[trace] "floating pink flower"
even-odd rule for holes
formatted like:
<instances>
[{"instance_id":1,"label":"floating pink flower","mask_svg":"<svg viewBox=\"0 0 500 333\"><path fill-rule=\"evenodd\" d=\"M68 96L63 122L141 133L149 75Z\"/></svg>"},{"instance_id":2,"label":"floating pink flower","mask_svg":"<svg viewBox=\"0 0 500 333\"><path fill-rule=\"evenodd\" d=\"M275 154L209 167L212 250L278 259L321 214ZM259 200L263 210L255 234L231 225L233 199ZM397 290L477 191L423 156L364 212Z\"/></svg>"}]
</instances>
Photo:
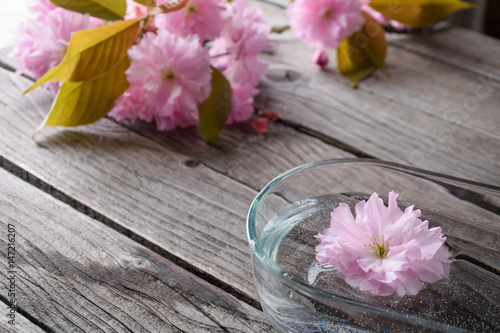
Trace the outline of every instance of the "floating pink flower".
<instances>
[{"instance_id":1,"label":"floating pink flower","mask_svg":"<svg viewBox=\"0 0 500 333\"><path fill-rule=\"evenodd\" d=\"M416 295L421 289L424 282L433 283L449 275L450 253L444 246L445 238L442 234L440 227L428 229L428 221L422 222L420 218L421 214L420 210L413 210L413 206L407 207L404 212L399 208L396 199L398 195L394 192L389 192L389 204L387 208L375 192L367 201L361 201L355 207L356 217L355 220L348 205L342 202L331 214L331 226L319 234L321 242L316 248L316 259L320 264L331 265L344 275L347 283L353 286L380 296L388 296L395 292L399 295Z\"/></svg>"},{"instance_id":2,"label":"floating pink flower","mask_svg":"<svg viewBox=\"0 0 500 333\"><path fill-rule=\"evenodd\" d=\"M158 130L168 130L178 127L185 127L195 124L198 118L198 104L210 96L211 88L210 82L211 72L207 50L201 46L198 37L193 35L183 38L164 30L159 30L158 34L146 33L140 43L132 47L128 53L132 64L126 72L129 81L132 86L142 87L129 92L128 98L133 99L118 101L117 109L111 112L121 118L134 118L138 116L146 121L154 117ZM148 107L141 111L133 108L143 99ZM128 116L126 109L130 107Z\"/></svg>"},{"instance_id":3,"label":"floating pink flower","mask_svg":"<svg viewBox=\"0 0 500 333\"><path fill-rule=\"evenodd\" d=\"M190 34L195 34L199 36L201 43L205 40L210 40L215 38L221 33L223 21L222 13L224 8L220 6L221 0L190 0L182 9L169 13L156 15L155 20L155 24L158 29L165 29L185 37ZM159 4L167 1L158 1Z\"/></svg>"},{"instance_id":4,"label":"floating pink flower","mask_svg":"<svg viewBox=\"0 0 500 333\"><path fill-rule=\"evenodd\" d=\"M287 11L290 21L290 26L295 35L308 45L313 47L332 48L338 47L343 39L360 30L364 22L362 15L360 0L296 0L288 6Z\"/></svg>"}]
</instances>

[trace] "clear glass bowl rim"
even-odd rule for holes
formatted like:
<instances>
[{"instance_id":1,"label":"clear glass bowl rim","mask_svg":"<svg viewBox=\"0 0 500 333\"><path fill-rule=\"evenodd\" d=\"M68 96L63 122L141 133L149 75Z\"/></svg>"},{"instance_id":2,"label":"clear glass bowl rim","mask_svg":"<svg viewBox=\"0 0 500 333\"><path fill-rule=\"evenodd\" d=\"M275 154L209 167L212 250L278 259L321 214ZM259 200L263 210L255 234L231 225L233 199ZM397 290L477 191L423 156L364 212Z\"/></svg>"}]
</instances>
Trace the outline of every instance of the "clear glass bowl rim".
<instances>
[{"instance_id":1,"label":"clear glass bowl rim","mask_svg":"<svg viewBox=\"0 0 500 333\"><path fill-rule=\"evenodd\" d=\"M471 188L476 188L491 191L500 195L500 187L492 185L460 178L392 162L374 159L360 158L352 159L332 159L308 163L294 168L287 171L278 176L268 183L258 194L253 201L248 212L246 224L248 242L253 253L253 260L256 260L255 255L261 262L271 273L275 275L286 284L292 286L306 295L323 299L327 298L331 298L354 305L378 312L382 312L387 315L396 319L401 319L405 321L424 322L436 325L448 332L449 326L441 323L435 322L430 319L421 318L417 316L403 314L390 309L387 309L336 295L313 287L290 275L286 276L284 272L277 266L272 266L267 263L271 260L261 260L267 256L259 244L255 228L255 217L260 203L274 187L287 178L295 174L305 170L324 165L328 165L352 163L378 166L405 172L412 175L420 175L445 181L449 184L459 183L468 185ZM453 332L468 331L452 326Z\"/></svg>"}]
</instances>

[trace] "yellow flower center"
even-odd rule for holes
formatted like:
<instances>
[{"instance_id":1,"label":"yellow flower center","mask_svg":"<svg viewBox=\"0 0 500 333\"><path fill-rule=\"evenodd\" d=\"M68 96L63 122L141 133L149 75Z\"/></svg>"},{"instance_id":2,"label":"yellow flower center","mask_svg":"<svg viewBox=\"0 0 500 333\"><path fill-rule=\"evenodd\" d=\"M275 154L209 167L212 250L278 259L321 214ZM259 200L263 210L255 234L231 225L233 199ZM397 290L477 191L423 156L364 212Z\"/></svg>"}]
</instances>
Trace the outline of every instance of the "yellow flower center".
<instances>
[{"instance_id":1,"label":"yellow flower center","mask_svg":"<svg viewBox=\"0 0 500 333\"><path fill-rule=\"evenodd\" d=\"M323 18L327 19L331 18L334 12L332 11L334 10L329 9L324 13Z\"/></svg>"},{"instance_id":2,"label":"yellow flower center","mask_svg":"<svg viewBox=\"0 0 500 333\"><path fill-rule=\"evenodd\" d=\"M388 241L389 241L393 238L389 238L388 240L385 240L384 234L379 240L375 237L373 237L373 243L368 245L373 251L376 257L381 258L383 258L382 259L386 257L388 252L389 252L389 246Z\"/></svg>"},{"instance_id":3,"label":"yellow flower center","mask_svg":"<svg viewBox=\"0 0 500 333\"><path fill-rule=\"evenodd\" d=\"M163 73L163 78L167 81L173 81L175 79L175 75L174 72L170 71L166 71L168 72Z\"/></svg>"},{"instance_id":4,"label":"yellow flower center","mask_svg":"<svg viewBox=\"0 0 500 333\"><path fill-rule=\"evenodd\" d=\"M191 4L187 6L186 9L188 13L192 13L196 11L196 7L192 4Z\"/></svg>"}]
</instances>

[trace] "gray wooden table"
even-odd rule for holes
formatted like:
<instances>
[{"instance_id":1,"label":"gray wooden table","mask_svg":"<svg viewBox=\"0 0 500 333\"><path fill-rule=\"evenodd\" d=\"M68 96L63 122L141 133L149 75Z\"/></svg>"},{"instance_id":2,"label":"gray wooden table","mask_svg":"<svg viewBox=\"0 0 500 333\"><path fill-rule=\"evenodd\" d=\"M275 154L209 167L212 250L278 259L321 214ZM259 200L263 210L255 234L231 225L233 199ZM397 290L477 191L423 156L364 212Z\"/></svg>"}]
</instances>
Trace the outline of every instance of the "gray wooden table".
<instances>
[{"instance_id":1,"label":"gray wooden table","mask_svg":"<svg viewBox=\"0 0 500 333\"><path fill-rule=\"evenodd\" d=\"M289 32L271 36L276 43L275 51L262 57L271 67L261 83L262 92L255 107L276 111L282 119L270 125L268 135L255 134L248 123L227 127L222 134L222 147L214 147L205 142L196 128L160 133L143 124L121 124L107 118L89 126L64 130L47 128L32 139L32 134L49 110L54 96L41 89L22 97L32 82L13 73L14 64L3 55L0 59L0 217L1 224L0 299L3 303L0 332L270 332L271 328L260 310L245 233L245 217L252 199L267 182L284 171L301 164L324 159L369 157L391 161L500 186L500 41L459 28L449 28L432 33L390 35L387 65L391 77L381 74L362 82L356 91L334 68L336 61L332 52L332 66L321 72L310 60L314 51L305 47ZM15 295L17 302L14 326L8 323L9 281L8 234L15 232ZM253 1L275 25L286 24L284 9L272 4Z\"/></svg>"}]
</instances>

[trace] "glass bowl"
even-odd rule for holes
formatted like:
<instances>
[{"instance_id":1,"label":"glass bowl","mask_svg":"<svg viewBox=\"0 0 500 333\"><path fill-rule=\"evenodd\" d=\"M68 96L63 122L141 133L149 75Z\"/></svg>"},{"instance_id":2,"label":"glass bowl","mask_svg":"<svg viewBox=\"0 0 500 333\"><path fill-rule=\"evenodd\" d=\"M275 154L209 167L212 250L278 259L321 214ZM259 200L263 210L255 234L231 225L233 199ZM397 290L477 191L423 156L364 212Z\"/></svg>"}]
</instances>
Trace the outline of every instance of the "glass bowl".
<instances>
[{"instance_id":1,"label":"glass bowl","mask_svg":"<svg viewBox=\"0 0 500 333\"><path fill-rule=\"evenodd\" d=\"M388 162L364 159L322 161L304 165L288 171L271 181L256 197L250 208L247 219L247 231L254 267L256 286L264 313L278 332L459 332L480 331L487 332L500 331L500 187L465 180ZM320 242L316 235L329 226L331 211L341 202L347 203L352 209L356 203L367 198L375 191L385 200L391 190L399 193L398 203L402 209L413 204L422 212L421 220L429 220L429 227L440 226L447 239L445 243L454 260L450 267L450 275L436 283L428 284L415 296L377 296L346 284L344 277L333 268L319 265L315 258L315 248Z\"/></svg>"}]
</instances>

